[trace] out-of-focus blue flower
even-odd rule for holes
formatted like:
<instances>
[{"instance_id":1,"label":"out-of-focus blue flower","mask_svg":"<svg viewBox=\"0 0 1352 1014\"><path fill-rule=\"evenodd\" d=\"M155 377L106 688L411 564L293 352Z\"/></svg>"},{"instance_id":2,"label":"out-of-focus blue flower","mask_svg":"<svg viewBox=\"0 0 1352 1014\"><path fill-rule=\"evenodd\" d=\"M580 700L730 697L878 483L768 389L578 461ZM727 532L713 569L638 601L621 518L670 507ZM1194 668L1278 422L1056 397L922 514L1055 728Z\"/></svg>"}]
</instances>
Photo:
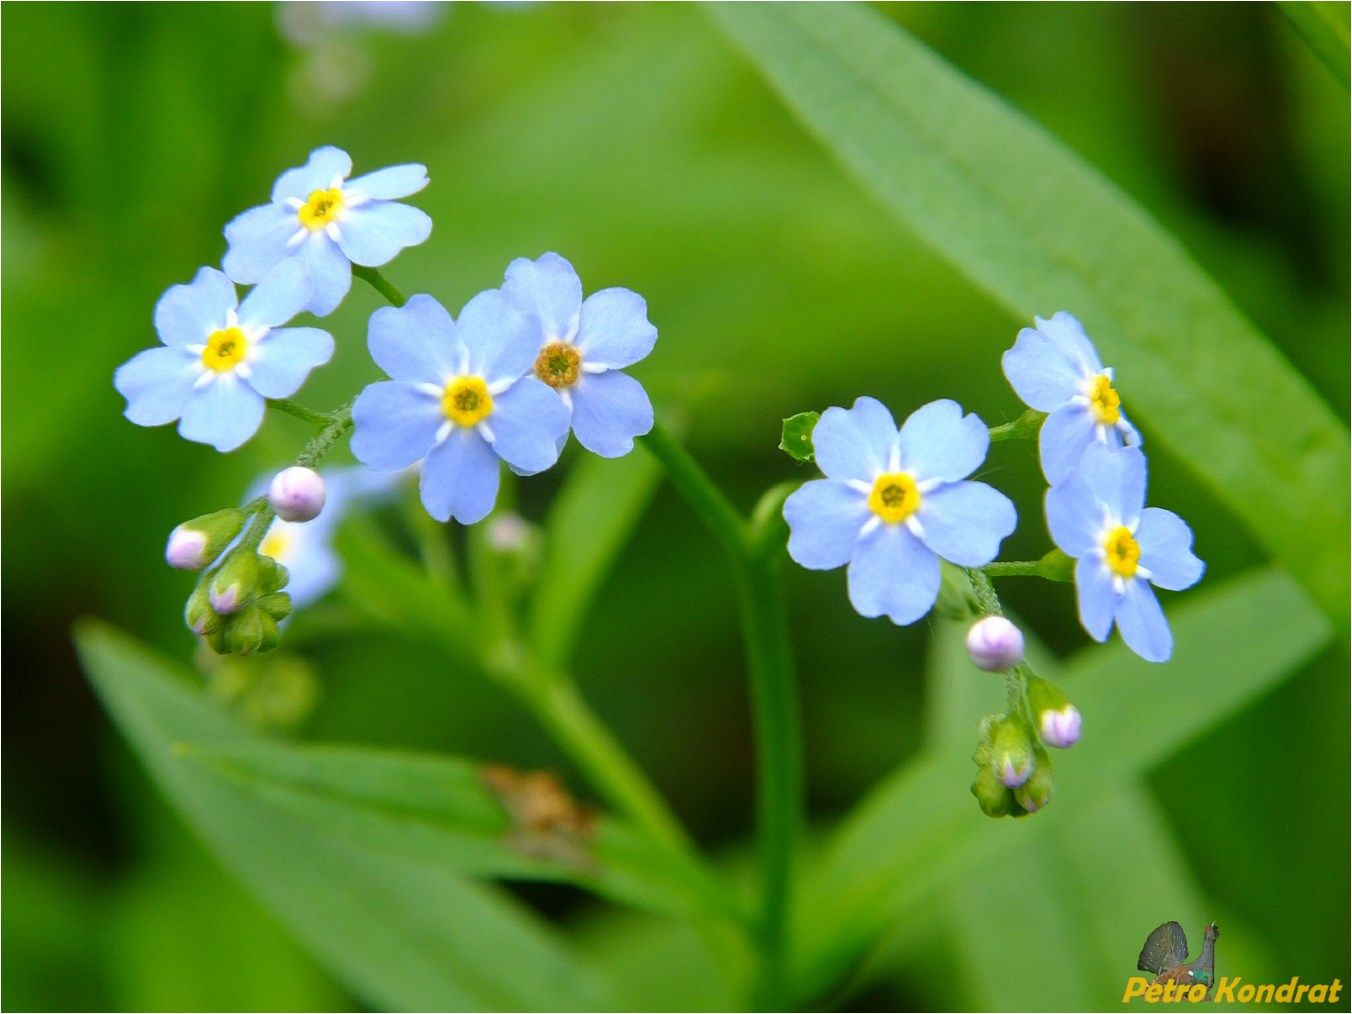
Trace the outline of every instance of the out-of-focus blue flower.
<instances>
[{"instance_id":1,"label":"out-of-focus blue flower","mask_svg":"<svg viewBox=\"0 0 1352 1014\"><path fill-rule=\"evenodd\" d=\"M287 568L289 576L285 591L291 596L293 608L299 608L318 600L336 584L342 573L342 561L332 547L334 533L347 513L359 505L382 500L393 493L400 478L397 474L375 472L363 466L322 470L321 474L326 490L326 498L322 511L309 522L289 522L278 518L272 523L259 546L259 552ZM261 477L250 489L245 502L267 492L272 476Z\"/></svg>"},{"instance_id":2,"label":"out-of-focus blue flower","mask_svg":"<svg viewBox=\"0 0 1352 1014\"><path fill-rule=\"evenodd\" d=\"M650 432L654 421L653 409L643 386L621 370L644 359L653 349L658 331L648 320L645 299L626 288L602 289L583 300L581 281L569 261L555 253L546 253L536 261L519 257L507 269L502 290L517 308L531 315L536 327L537 355L532 369L537 378L555 390L571 414L571 427L582 446L603 457L619 457L632 450L634 437Z\"/></svg>"},{"instance_id":3,"label":"out-of-focus blue flower","mask_svg":"<svg viewBox=\"0 0 1352 1014\"><path fill-rule=\"evenodd\" d=\"M808 482L787 499L783 513L792 530L787 548L795 561L810 569L832 569L848 563L849 601L865 617L887 616L901 626L923 617L935 603L940 584L940 557L961 566L981 566L993 560L1003 539L1014 531L1017 518L1012 501L986 484L965 480L984 460L990 439L985 423L950 400L935 401L915 411L899 430L887 409L877 400L862 396L849 411L835 406L824 411L812 435L816 461L827 478Z\"/></svg>"},{"instance_id":4,"label":"out-of-focus blue flower","mask_svg":"<svg viewBox=\"0 0 1352 1014\"><path fill-rule=\"evenodd\" d=\"M1105 641L1115 620L1124 642L1141 657L1157 663L1169 659L1172 648L1172 634L1151 585L1168 590L1183 590L1200 580L1206 565L1192 553L1193 532L1174 512L1155 508L1144 509L1147 471L1144 455L1136 448L1114 449L1091 445L1072 476L1046 493L1046 516L1052 539L1063 552L1077 559L1075 574L1080 619L1087 632L1097 641Z\"/></svg>"},{"instance_id":5,"label":"out-of-focus blue flower","mask_svg":"<svg viewBox=\"0 0 1352 1014\"><path fill-rule=\"evenodd\" d=\"M284 264L269 274L239 304L234 284L219 270L202 267L191 283L173 286L162 296L155 309L155 327L163 346L141 352L116 370L114 387L127 399L126 417L138 425L157 426L179 419L179 433L187 439L210 444L222 452L237 448L256 432L263 418L266 398L284 398L296 393L312 369L329 361L335 345L328 332L313 327L279 328L301 310L309 294L305 273L299 264Z\"/></svg>"},{"instance_id":6,"label":"out-of-focus blue flower","mask_svg":"<svg viewBox=\"0 0 1352 1014\"><path fill-rule=\"evenodd\" d=\"M1104 366L1078 320L1063 310L1049 320L1035 318L1036 328L1022 328L1013 347L1004 353L1002 360L1005 375L1021 399L1032 408L1049 413L1040 432L1039 445L1043 472L1051 485L1061 482L1078 463L1087 448L1095 443L1114 448L1140 445L1140 436L1121 411L1119 395L1113 386L1113 370Z\"/></svg>"},{"instance_id":7,"label":"out-of-focus blue flower","mask_svg":"<svg viewBox=\"0 0 1352 1014\"><path fill-rule=\"evenodd\" d=\"M354 455L369 467L384 471L402 469L424 458L420 486L422 501L433 518L471 524L491 512L499 486L499 457L522 475L542 471L555 463L570 420L566 407L550 389L528 373L538 350L535 330L529 317L517 311L500 291L490 290L471 299L456 322L432 296L416 295L403 306L378 309L370 319L368 342L373 359L393 379L366 386L353 405L354 434L351 443Z\"/></svg>"},{"instance_id":8,"label":"out-of-focus blue flower","mask_svg":"<svg viewBox=\"0 0 1352 1014\"><path fill-rule=\"evenodd\" d=\"M333 311L345 297L351 285L351 264L377 268L393 259L404 248L424 242L431 232L432 220L422 210L394 201L422 190L428 183L425 166L414 164L396 165L349 180L352 164L347 152L328 145L312 152L305 166L284 171L274 185L270 203L244 211L224 227L229 247L222 264L226 274L239 283L256 283L282 260L294 259L305 267L311 282L305 308L322 317Z\"/></svg>"}]
</instances>

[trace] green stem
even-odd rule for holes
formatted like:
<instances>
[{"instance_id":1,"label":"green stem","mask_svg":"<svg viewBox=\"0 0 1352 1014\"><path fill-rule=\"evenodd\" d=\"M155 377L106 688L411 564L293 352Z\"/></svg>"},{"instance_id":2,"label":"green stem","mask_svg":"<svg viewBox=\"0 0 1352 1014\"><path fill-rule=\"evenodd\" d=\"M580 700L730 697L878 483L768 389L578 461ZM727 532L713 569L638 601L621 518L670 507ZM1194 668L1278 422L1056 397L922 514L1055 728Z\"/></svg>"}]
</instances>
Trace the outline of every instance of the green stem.
<instances>
[{"instance_id":1,"label":"green stem","mask_svg":"<svg viewBox=\"0 0 1352 1014\"><path fill-rule=\"evenodd\" d=\"M990 577L1029 576L1041 576L1040 561L1011 561L1007 562L995 562L986 565L979 570Z\"/></svg>"},{"instance_id":2,"label":"green stem","mask_svg":"<svg viewBox=\"0 0 1352 1014\"><path fill-rule=\"evenodd\" d=\"M298 466L312 467L320 461L347 432L353 425L351 412L353 403L349 402L330 416L321 431L307 443L295 461Z\"/></svg>"},{"instance_id":3,"label":"green stem","mask_svg":"<svg viewBox=\"0 0 1352 1014\"><path fill-rule=\"evenodd\" d=\"M774 1010L785 979L795 849L804 823L800 721L793 659L781 588L778 549L782 544L782 525L773 497L787 497L787 487L771 492L757 512L756 525L751 527L685 450L659 426L641 440L663 467L673 485L726 550L734 565L741 619L745 635L757 745L757 825L762 867L762 896L759 932L762 960L752 996L756 1005Z\"/></svg>"},{"instance_id":4,"label":"green stem","mask_svg":"<svg viewBox=\"0 0 1352 1014\"><path fill-rule=\"evenodd\" d=\"M353 265L352 271L355 276L361 278L374 288L379 294L394 306L401 307L408 301L376 268Z\"/></svg>"},{"instance_id":5,"label":"green stem","mask_svg":"<svg viewBox=\"0 0 1352 1014\"><path fill-rule=\"evenodd\" d=\"M989 437L991 442L1013 439L1032 439L1038 436L1042 424L1047 414L1034 409L1028 409L1020 417L1009 423L989 428Z\"/></svg>"},{"instance_id":6,"label":"green stem","mask_svg":"<svg viewBox=\"0 0 1352 1014\"><path fill-rule=\"evenodd\" d=\"M310 409L288 399L271 399L267 404L303 421L319 426L325 426L334 419L330 414Z\"/></svg>"}]
</instances>

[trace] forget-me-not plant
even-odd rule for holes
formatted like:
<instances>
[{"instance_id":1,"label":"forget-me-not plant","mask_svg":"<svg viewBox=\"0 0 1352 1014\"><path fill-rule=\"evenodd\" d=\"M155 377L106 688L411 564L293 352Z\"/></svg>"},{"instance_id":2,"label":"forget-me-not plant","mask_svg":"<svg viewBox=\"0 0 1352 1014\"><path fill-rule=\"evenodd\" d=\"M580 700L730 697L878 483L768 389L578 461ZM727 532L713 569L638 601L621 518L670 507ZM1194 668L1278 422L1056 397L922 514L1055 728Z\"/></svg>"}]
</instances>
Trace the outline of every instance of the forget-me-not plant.
<instances>
[{"instance_id":1,"label":"forget-me-not plant","mask_svg":"<svg viewBox=\"0 0 1352 1014\"><path fill-rule=\"evenodd\" d=\"M229 247L223 261L224 272L237 282L251 284L260 281L274 266L289 258L304 264L310 279L310 291L305 307L320 317L329 314L341 303L351 287L352 264L372 268L386 264L405 248L422 243L430 234L432 223L425 211L396 202L421 190L429 183L424 165L415 164L395 165L348 180L353 164L346 151L328 145L312 152L306 165L283 172L274 185L270 203L244 211L224 227Z\"/></svg>"},{"instance_id":2,"label":"forget-me-not plant","mask_svg":"<svg viewBox=\"0 0 1352 1014\"><path fill-rule=\"evenodd\" d=\"M553 465L569 423L568 410L552 390L528 372L539 350L531 319L514 308L500 291L481 292L464 307L457 321L431 296L415 295L402 307L384 307L372 314L367 342L373 359L392 379L367 386L353 403L353 454L368 467L385 471L402 469L424 458L420 486L423 503L433 518L471 524L489 515L497 498L500 458L521 474L533 474Z\"/></svg>"},{"instance_id":3,"label":"forget-me-not plant","mask_svg":"<svg viewBox=\"0 0 1352 1014\"><path fill-rule=\"evenodd\" d=\"M517 259L508 266L502 290L517 307L531 316L538 328L538 353L532 368L535 376L554 390L571 414L571 430L585 448L603 457L620 457L632 450L634 437L650 432L654 422L653 408L642 384L621 370L644 359L653 349L658 331L648 320L646 302L641 296L625 288L605 288L584 299L581 281L572 265L557 253L546 253L537 260Z\"/></svg>"},{"instance_id":4,"label":"forget-me-not plant","mask_svg":"<svg viewBox=\"0 0 1352 1014\"><path fill-rule=\"evenodd\" d=\"M1086 631L1098 641L1105 641L1115 621L1125 643L1140 656L1152 662L1165 662L1172 653L1172 634L1151 586L1177 591L1197 583L1206 567L1192 552L1193 535L1187 524L1171 511L1145 507L1147 469L1144 455L1136 448L1113 449L1095 445L1088 450L1073 474L1046 494L1046 517L1052 538L1063 552L1077 560L1075 571L1079 616Z\"/></svg>"},{"instance_id":5,"label":"forget-me-not plant","mask_svg":"<svg viewBox=\"0 0 1352 1014\"><path fill-rule=\"evenodd\" d=\"M849 411L835 406L824 411L811 436L817 462L827 478L808 482L788 497L782 512L791 529L787 550L795 561L811 569L832 569L846 564L851 605L865 618L886 615L897 625L913 623L931 610L940 589L940 557L961 566L980 567L995 558L1002 540L1013 532L1018 518L1011 500L988 485L966 479L985 459L990 437L985 423L950 400L935 401L915 411L898 430L889 410L874 398L860 397Z\"/></svg>"},{"instance_id":6,"label":"forget-me-not plant","mask_svg":"<svg viewBox=\"0 0 1352 1014\"><path fill-rule=\"evenodd\" d=\"M1036 328L1022 328L1013 347L1005 352L1002 359L1004 373L1020 398L1032 408L1049 414L1042 425L1039 440L1040 459L1045 477L1053 486L1067 476L1090 445L1096 443L1113 448L1138 445L1141 437L1122 412L1112 369L1104 366L1079 321L1063 310L1049 319L1035 318Z\"/></svg>"},{"instance_id":7,"label":"forget-me-not plant","mask_svg":"<svg viewBox=\"0 0 1352 1014\"><path fill-rule=\"evenodd\" d=\"M127 400L126 417L139 425L156 426L179 420L179 433L188 440L210 444L223 453L239 447L256 432L264 416L266 398L287 398L298 390L312 369L330 361L335 346L330 333L314 327L280 327L301 311L310 293L306 274L298 263L280 264L239 303L234 284L220 271L204 266L190 283L170 287L156 306L154 321L162 346L143 351L118 369L113 383Z\"/></svg>"}]
</instances>

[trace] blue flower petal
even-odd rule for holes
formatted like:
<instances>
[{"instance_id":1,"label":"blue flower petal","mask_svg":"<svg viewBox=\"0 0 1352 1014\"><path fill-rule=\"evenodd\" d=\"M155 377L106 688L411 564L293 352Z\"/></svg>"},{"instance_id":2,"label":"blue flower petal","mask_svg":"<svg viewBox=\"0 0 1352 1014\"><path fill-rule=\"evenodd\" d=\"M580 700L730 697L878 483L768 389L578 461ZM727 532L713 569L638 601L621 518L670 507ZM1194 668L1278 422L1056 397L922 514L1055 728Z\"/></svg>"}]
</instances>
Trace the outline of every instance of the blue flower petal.
<instances>
[{"instance_id":1,"label":"blue flower petal","mask_svg":"<svg viewBox=\"0 0 1352 1014\"><path fill-rule=\"evenodd\" d=\"M1173 591L1185 589L1199 581L1205 570L1205 564L1192 553L1193 534L1188 525L1174 512L1157 508L1147 508L1142 511L1139 525L1135 535L1141 550L1139 564L1150 572L1150 582L1158 587Z\"/></svg>"},{"instance_id":2,"label":"blue flower petal","mask_svg":"<svg viewBox=\"0 0 1352 1014\"><path fill-rule=\"evenodd\" d=\"M334 352L334 340L328 332L317 328L274 328L258 342L248 364L250 371L248 382L253 389L266 398L288 398L299 389L312 369L329 362Z\"/></svg>"},{"instance_id":3,"label":"blue flower petal","mask_svg":"<svg viewBox=\"0 0 1352 1014\"><path fill-rule=\"evenodd\" d=\"M299 245L295 254L310 273L311 296L306 308L317 316L327 316L341 303L349 291L351 283L351 264L339 247L322 232L314 232Z\"/></svg>"},{"instance_id":4,"label":"blue flower petal","mask_svg":"<svg viewBox=\"0 0 1352 1014\"><path fill-rule=\"evenodd\" d=\"M1053 485L1063 482L1079 464L1087 449L1096 442L1097 424L1088 407L1080 404L1068 403L1052 411L1043 424L1039 436L1039 448L1042 470L1049 483Z\"/></svg>"},{"instance_id":5,"label":"blue flower petal","mask_svg":"<svg viewBox=\"0 0 1352 1014\"><path fill-rule=\"evenodd\" d=\"M127 400L126 417L135 424L145 426L163 425L178 418L192 393L196 382L203 370L200 356L183 348L160 346L143 351L117 369L113 385Z\"/></svg>"},{"instance_id":6,"label":"blue flower petal","mask_svg":"<svg viewBox=\"0 0 1352 1014\"><path fill-rule=\"evenodd\" d=\"M268 204L244 211L226 224L224 234L229 247L221 265L229 277L242 284L255 284L288 255L287 243L303 228L295 211L281 204Z\"/></svg>"},{"instance_id":7,"label":"blue flower petal","mask_svg":"<svg viewBox=\"0 0 1352 1014\"><path fill-rule=\"evenodd\" d=\"M515 381L529 371L539 351L539 339L536 327L531 318L517 309L500 290L488 290L477 295L463 308L457 322L459 335L469 351L471 371L483 377L490 385L499 380Z\"/></svg>"},{"instance_id":8,"label":"blue flower petal","mask_svg":"<svg viewBox=\"0 0 1352 1014\"><path fill-rule=\"evenodd\" d=\"M793 560L806 568L818 570L833 569L848 563L853 555L863 527L871 516L865 495L843 483L825 479L809 481L789 496L784 504L783 515L790 528L788 551Z\"/></svg>"},{"instance_id":9,"label":"blue flower petal","mask_svg":"<svg viewBox=\"0 0 1352 1014\"><path fill-rule=\"evenodd\" d=\"M351 449L356 458L369 467L383 471L402 469L427 455L435 440L437 432L446 421L438 399L407 383L391 381L369 384L358 396L353 405L354 432L351 441Z\"/></svg>"},{"instance_id":10,"label":"blue flower petal","mask_svg":"<svg viewBox=\"0 0 1352 1014\"><path fill-rule=\"evenodd\" d=\"M568 261L556 253L550 252L533 261L527 258L519 258L511 262L506 271L502 290L521 311L537 316L543 328L542 343L554 340L571 341L578 331L582 299L582 284L576 272Z\"/></svg>"},{"instance_id":11,"label":"blue flower petal","mask_svg":"<svg viewBox=\"0 0 1352 1014\"><path fill-rule=\"evenodd\" d=\"M178 431L186 439L211 445L221 452L232 451L248 440L257 430L264 418L265 400L243 381L231 373L225 373L195 391L184 406Z\"/></svg>"},{"instance_id":12,"label":"blue flower petal","mask_svg":"<svg viewBox=\"0 0 1352 1014\"><path fill-rule=\"evenodd\" d=\"M828 408L822 415L813 432L812 438L816 462L823 473L829 478L843 481L854 480L871 483L878 473L886 470L892 449L897 442L898 432L891 415L883 404L872 398L860 397L849 411L835 406Z\"/></svg>"},{"instance_id":13,"label":"blue flower petal","mask_svg":"<svg viewBox=\"0 0 1352 1014\"><path fill-rule=\"evenodd\" d=\"M285 323L301 312L311 297L311 282L306 268L294 259L289 259L277 265L249 292L239 307L238 318L242 326L273 328Z\"/></svg>"},{"instance_id":14,"label":"blue flower petal","mask_svg":"<svg viewBox=\"0 0 1352 1014\"><path fill-rule=\"evenodd\" d=\"M390 262L402 249L424 242L430 234L433 222L426 213L412 206L385 201L374 201L346 211L339 226L338 243L342 251L353 263L370 267L378 267Z\"/></svg>"},{"instance_id":15,"label":"blue flower petal","mask_svg":"<svg viewBox=\"0 0 1352 1014\"><path fill-rule=\"evenodd\" d=\"M275 182L271 196L273 202L282 203L289 199L306 200L314 190L331 188L335 180L343 180L351 173L352 163L347 153L333 146L324 146L313 151L304 166L284 171Z\"/></svg>"},{"instance_id":16,"label":"blue flower petal","mask_svg":"<svg viewBox=\"0 0 1352 1014\"><path fill-rule=\"evenodd\" d=\"M897 625L910 624L924 616L935 603L940 585L939 558L901 525L881 524L860 539L847 571L849 598L856 611L868 618L886 615Z\"/></svg>"},{"instance_id":17,"label":"blue flower petal","mask_svg":"<svg viewBox=\"0 0 1352 1014\"><path fill-rule=\"evenodd\" d=\"M204 266L197 273L191 283L172 286L162 295L155 308L154 321L157 334L166 346L178 346L204 343L211 332L225 327L227 313L237 306L237 295L234 286L223 272Z\"/></svg>"},{"instance_id":18,"label":"blue flower petal","mask_svg":"<svg viewBox=\"0 0 1352 1014\"><path fill-rule=\"evenodd\" d=\"M1115 614L1119 632L1127 646L1144 659L1151 662L1165 662L1171 657L1173 640L1167 621L1155 595L1146 580L1134 579L1127 582L1126 590L1117 605Z\"/></svg>"},{"instance_id":19,"label":"blue flower petal","mask_svg":"<svg viewBox=\"0 0 1352 1014\"><path fill-rule=\"evenodd\" d=\"M551 467L557 459L559 452L558 437L569 428L569 412L556 393L537 379L528 377L520 380L495 398L493 412L487 421L494 436L493 447L496 453L522 474L532 474Z\"/></svg>"},{"instance_id":20,"label":"blue flower petal","mask_svg":"<svg viewBox=\"0 0 1352 1014\"><path fill-rule=\"evenodd\" d=\"M1081 557L1098 547L1103 534L1105 520L1103 508L1080 474L1072 474L1065 482L1048 490L1045 497L1045 514L1049 531L1054 542L1061 551L1072 557Z\"/></svg>"},{"instance_id":21,"label":"blue flower petal","mask_svg":"<svg viewBox=\"0 0 1352 1014\"><path fill-rule=\"evenodd\" d=\"M638 381L623 372L613 370L601 373L583 375L570 391L573 400L572 429L581 444L594 453L607 458L620 457L632 450L635 437L650 432L654 423L653 408L644 388Z\"/></svg>"},{"instance_id":22,"label":"blue flower petal","mask_svg":"<svg viewBox=\"0 0 1352 1014\"><path fill-rule=\"evenodd\" d=\"M484 518L493 508L499 486L499 460L489 445L474 429L457 428L429 454L422 470L420 487L423 504L434 519L445 522L453 518L464 524L472 524Z\"/></svg>"},{"instance_id":23,"label":"blue flower petal","mask_svg":"<svg viewBox=\"0 0 1352 1014\"><path fill-rule=\"evenodd\" d=\"M984 483L964 481L939 487L923 495L920 509L915 516L920 523L922 541L942 558L965 567L982 566L995 558L1002 540L1013 532L1017 523L1016 509L1008 497Z\"/></svg>"},{"instance_id":24,"label":"blue flower petal","mask_svg":"<svg viewBox=\"0 0 1352 1014\"><path fill-rule=\"evenodd\" d=\"M955 401L944 399L929 403L916 410L902 425L899 438L901 467L919 481L937 478L947 482L955 482L971 474L984 461L989 444L988 428L976 414L964 415L961 406Z\"/></svg>"},{"instance_id":25,"label":"blue flower petal","mask_svg":"<svg viewBox=\"0 0 1352 1014\"><path fill-rule=\"evenodd\" d=\"M1082 373L1095 374L1103 372L1101 359L1077 318L1065 311L1059 311L1049 319L1035 317L1035 323L1039 331L1045 336L1066 356L1079 366Z\"/></svg>"},{"instance_id":26,"label":"blue flower petal","mask_svg":"<svg viewBox=\"0 0 1352 1014\"><path fill-rule=\"evenodd\" d=\"M420 164L403 164L380 169L349 180L344 186L344 192L354 198L363 197L380 200L392 200L409 196L422 190L429 184L426 167Z\"/></svg>"},{"instance_id":27,"label":"blue flower petal","mask_svg":"<svg viewBox=\"0 0 1352 1014\"><path fill-rule=\"evenodd\" d=\"M289 578L285 591L290 595L293 608L299 609L321 599L338 581L342 572L341 559L328 544L319 544L307 548L304 558L287 565Z\"/></svg>"},{"instance_id":28,"label":"blue flower petal","mask_svg":"<svg viewBox=\"0 0 1352 1014\"><path fill-rule=\"evenodd\" d=\"M586 364L607 369L616 369L628 366L643 359L653 350L657 337L657 329L648 321L646 301L636 293L624 288L607 288L592 294L582 303L576 342Z\"/></svg>"},{"instance_id":29,"label":"blue flower petal","mask_svg":"<svg viewBox=\"0 0 1352 1014\"><path fill-rule=\"evenodd\" d=\"M1080 359L1067 351L1038 330L1025 328L1019 332L1014 346L1002 355L1002 365L1004 373L1017 394L1029 406L1042 412L1051 412L1080 394L1088 375Z\"/></svg>"},{"instance_id":30,"label":"blue flower petal","mask_svg":"<svg viewBox=\"0 0 1352 1014\"><path fill-rule=\"evenodd\" d=\"M413 295L402 307L384 306L371 315L368 330L368 347L375 362L393 379L415 383L431 383L444 386L460 369L467 352L459 338L457 328L448 311L433 297L423 294Z\"/></svg>"},{"instance_id":31,"label":"blue flower petal","mask_svg":"<svg viewBox=\"0 0 1352 1014\"><path fill-rule=\"evenodd\" d=\"M1145 499L1146 481L1146 462L1142 451L1131 447L1116 449L1095 443L1086 452L1079 465L1078 472L1095 497L1106 510L1111 521L1130 527L1134 526L1141 514Z\"/></svg>"},{"instance_id":32,"label":"blue flower petal","mask_svg":"<svg viewBox=\"0 0 1352 1014\"><path fill-rule=\"evenodd\" d=\"M1080 558L1075 567L1075 579L1079 617L1082 625L1092 638L1100 642L1105 641L1112 627L1114 610L1118 604L1119 595L1113 585L1112 576L1102 558L1091 554Z\"/></svg>"}]
</instances>

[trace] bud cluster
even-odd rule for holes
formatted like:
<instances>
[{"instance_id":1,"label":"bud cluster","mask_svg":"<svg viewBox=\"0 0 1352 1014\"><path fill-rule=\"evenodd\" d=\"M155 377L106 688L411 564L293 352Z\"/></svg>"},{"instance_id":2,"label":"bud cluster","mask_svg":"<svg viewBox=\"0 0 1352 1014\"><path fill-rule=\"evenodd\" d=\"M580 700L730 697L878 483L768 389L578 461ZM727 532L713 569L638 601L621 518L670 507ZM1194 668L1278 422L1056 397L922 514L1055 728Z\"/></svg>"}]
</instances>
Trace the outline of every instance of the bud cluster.
<instances>
[{"instance_id":1,"label":"bud cluster","mask_svg":"<svg viewBox=\"0 0 1352 1014\"><path fill-rule=\"evenodd\" d=\"M1029 716L1021 708L1000 716L991 716L981 721L979 742L973 758L979 769L971 789L983 811L991 817L1011 816L1021 817L1045 807L1050 800L1053 786L1052 764L1046 747L1069 748L1079 739L1080 714L1056 687L1031 673L1025 673Z\"/></svg>"}]
</instances>

